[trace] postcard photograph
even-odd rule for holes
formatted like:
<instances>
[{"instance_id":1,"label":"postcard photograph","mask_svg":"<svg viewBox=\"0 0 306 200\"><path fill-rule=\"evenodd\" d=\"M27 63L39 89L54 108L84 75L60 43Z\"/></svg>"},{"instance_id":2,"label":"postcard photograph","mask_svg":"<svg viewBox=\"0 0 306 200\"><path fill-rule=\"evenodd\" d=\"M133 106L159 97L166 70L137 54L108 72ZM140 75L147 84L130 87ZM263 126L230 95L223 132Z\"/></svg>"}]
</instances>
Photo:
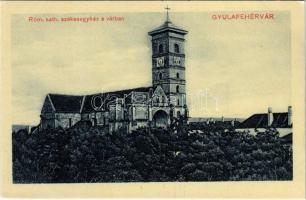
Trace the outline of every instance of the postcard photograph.
<instances>
[{"instance_id":1,"label":"postcard photograph","mask_svg":"<svg viewBox=\"0 0 306 200\"><path fill-rule=\"evenodd\" d=\"M11 131L11 180L13 185L43 184L142 183L179 183L270 182L285 183L294 181L295 134L304 135L295 129L297 112L302 112L296 102L296 91L292 53L293 47L292 11L288 10L259 9L187 11L183 10L175 3L158 2L152 11L135 12L121 11L70 12L14 13L10 15Z\"/></svg>"}]
</instances>

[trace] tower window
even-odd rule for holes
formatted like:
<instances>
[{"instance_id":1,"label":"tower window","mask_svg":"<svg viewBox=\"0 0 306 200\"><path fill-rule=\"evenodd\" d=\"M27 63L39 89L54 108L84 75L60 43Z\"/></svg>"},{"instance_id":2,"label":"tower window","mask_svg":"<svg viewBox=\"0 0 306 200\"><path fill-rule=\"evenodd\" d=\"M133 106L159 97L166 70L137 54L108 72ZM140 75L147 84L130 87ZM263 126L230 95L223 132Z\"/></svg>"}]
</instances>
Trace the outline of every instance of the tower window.
<instances>
[{"instance_id":1,"label":"tower window","mask_svg":"<svg viewBox=\"0 0 306 200\"><path fill-rule=\"evenodd\" d=\"M176 88L176 92L179 93L179 85L177 85Z\"/></svg>"},{"instance_id":2,"label":"tower window","mask_svg":"<svg viewBox=\"0 0 306 200\"><path fill-rule=\"evenodd\" d=\"M163 45L161 43L159 46L159 53L163 53Z\"/></svg>"},{"instance_id":3,"label":"tower window","mask_svg":"<svg viewBox=\"0 0 306 200\"><path fill-rule=\"evenodd\" d=\"M177 99L177 100L177 104L179 107L180 103L179 99Z\"/></svg>"},{"instance_id":4,"label":"tower window","mask_svg":"<svg viewBox=\"0 0 306 200\"><path fill-rule=\"evenodd\" d=\"M153 48L153 53L157 53L157 45L154 45Z\"/></svg>"},{"instance_id":5,"label":"tower window","mask_svg":"<svg viewBox=\"0 0 306 200\"><path fill-rule=\"evenodd\" d=\"M161 81L162 77L162 73L159 73L159 78Z\"/></svg>"},{"instance_id":6,"label":"tower window","mask_svg":"<svg viewBox=\"0 0 306 200\"><path fill-rule=\"evenodd\" d=\"M175 53L179 53L180 51L179 45L178 44L174 44L174 47Z\"/></svg>"},{"instance_id":7,"label":"tower window","mask_svg":"<svg viewBox=\"0 0 306 200\"><path fill-rule=\"evenodd\" d=\"M176 75L176 78L180 78L180 76L178 72Z\"/></svg>"}]
</instances>

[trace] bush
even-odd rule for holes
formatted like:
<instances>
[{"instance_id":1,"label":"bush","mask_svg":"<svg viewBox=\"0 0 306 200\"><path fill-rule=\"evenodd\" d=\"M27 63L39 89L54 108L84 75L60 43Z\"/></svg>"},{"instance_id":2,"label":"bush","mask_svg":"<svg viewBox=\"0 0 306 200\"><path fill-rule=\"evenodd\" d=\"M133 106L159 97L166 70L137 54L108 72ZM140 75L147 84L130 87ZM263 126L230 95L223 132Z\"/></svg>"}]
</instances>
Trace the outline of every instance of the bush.
<instances>
[{"instance_id":1,"label":"bush","mask_svg":"<svg viewBox=\"0 0 306 200\"><path fill-rule=\"evenodd\" d=\"M131 182L166 181L207 181L272 180L292 180L292 145L282 145L281 138L272 130L253 136L244 133L234 132L233 130L225 132L223 127L202 127L195 124L183 127L177 135L166 129L153 129L148 132L144 129L137 130L130 134L123 134L117 133L110 135L101 127L90 127L87 123L78 125L66 130L60 128L56 129L47 129L35 134L29 134L23 130L13 134L13 183L56 183L101 182Z\"/></svg>"}]
</instances>

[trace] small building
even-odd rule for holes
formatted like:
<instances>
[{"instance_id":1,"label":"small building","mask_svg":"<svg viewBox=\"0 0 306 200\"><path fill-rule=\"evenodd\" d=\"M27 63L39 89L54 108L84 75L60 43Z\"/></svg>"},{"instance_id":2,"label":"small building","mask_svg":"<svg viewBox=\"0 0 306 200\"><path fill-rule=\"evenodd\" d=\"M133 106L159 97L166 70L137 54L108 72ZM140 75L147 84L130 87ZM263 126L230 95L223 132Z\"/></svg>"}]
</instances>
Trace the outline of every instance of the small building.
<instances>
[{"instance_id":1,"label":"small building","mask_svg":"<svg viewBox=\"0 0 306 200\"><path fill-rule=\"evenodd\" d=\"M267 129L272 128L276 129L279 133L281 138L282 137L283 137L291 133L292 133L292 108L290 105L287 112L273 113L271 107L268 108L268 112L266 113L255 114L248 118L244 121L237 127L236 131L246 131L254 135L259 132L265 132Z\"/></svg>"}]
</instances>

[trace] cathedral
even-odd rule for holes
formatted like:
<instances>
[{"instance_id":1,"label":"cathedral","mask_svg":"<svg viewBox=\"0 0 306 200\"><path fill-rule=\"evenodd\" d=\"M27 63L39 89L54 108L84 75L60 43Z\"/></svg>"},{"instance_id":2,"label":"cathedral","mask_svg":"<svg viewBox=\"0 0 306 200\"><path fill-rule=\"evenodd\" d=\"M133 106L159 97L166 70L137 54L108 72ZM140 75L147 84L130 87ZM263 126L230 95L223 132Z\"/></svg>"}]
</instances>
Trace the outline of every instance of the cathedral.
<instances>
[{"instance_id":1,"label":"cathedral","mask_svg":"<svg viewBox=\"0 0 306 200\"><path fill-rule=\"evenodd\" d=\"M91 121L93 126L102 126L106 128L111 132L124 129L129 132L141 127L168 127L172 122L181 117L188 120L188 109L186 101L185 59L184 46L187 31L175 25L171 22L167 10L167 16L165 21L162 25L148 33L152 40L152 86L148 87L143 87L125 90L79 96L56 94L48 94L45 98L41 112L40 119L41 117L40 128L44 129L48 127L54 128L58 127L67 128L73 126L80 121Z\"/></svg>"}]
</instances>

